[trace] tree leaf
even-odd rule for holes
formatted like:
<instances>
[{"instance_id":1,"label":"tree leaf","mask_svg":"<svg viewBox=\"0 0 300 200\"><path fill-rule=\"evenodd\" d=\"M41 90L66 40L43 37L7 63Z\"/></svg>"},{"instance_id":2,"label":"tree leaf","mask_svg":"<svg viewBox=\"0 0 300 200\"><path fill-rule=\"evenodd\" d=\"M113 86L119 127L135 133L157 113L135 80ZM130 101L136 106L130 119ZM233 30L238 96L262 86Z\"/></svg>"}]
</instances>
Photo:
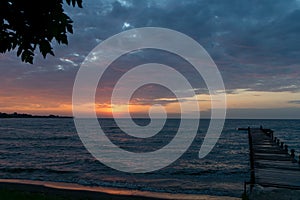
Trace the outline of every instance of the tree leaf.
<instances>
[{"instance_id":1,"label":"tree leaf","mask_svg":"<svg viewBox=\"0 0 300 200\"><path fill-rule=\"evenodd\" d=\"M12 0L1 0L0 13L0 52L5 53L17 48L16 56L20 57L22 61L32 63L33 61L35 49L36 49L38 45L40 51L45 59L47 54L55 55L51 46L52 40L56 40L60 44L68 44L67 33L73 33L73 22L69 16L64 13L63 2L70 6L75 6L82 7L82 0L55 0L33 1L35 2L34 6L29 4L24 1Z\"/></svg>"}]
</instances>

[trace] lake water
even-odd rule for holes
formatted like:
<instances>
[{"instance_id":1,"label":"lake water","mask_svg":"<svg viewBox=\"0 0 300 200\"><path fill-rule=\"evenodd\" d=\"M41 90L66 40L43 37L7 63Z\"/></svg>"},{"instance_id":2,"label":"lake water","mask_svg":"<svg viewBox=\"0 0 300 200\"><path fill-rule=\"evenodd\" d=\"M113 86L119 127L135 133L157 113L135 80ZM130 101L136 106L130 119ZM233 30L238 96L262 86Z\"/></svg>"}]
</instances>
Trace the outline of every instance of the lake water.
<instances>
[{"instance_id":1,"label":"lake water","mask_svg":"<svg viewBox=\"0 0 300 200\"><path fill-rule=\"evenodd\" d=\"M198 154L210 120L201 120L199 129L196 138L188 150L178 160L167 167L157 171L140 174L125 173L109 168L94 158L84 147L76 131L73 119L0 119L0 178L40 180L75 183L83 185L103 186L161 192L219 195L227 195L240 197L243 191L243 182L249 180L249 169L248 140L246 131L236 131L240 127L258 127L262 125L266 128L274 129L274 134L299 153L300 149L300 120L227 120L220 138L212 151L204 159L199 159ZM106 133L114 143L129 151L152 151L162 147L170 142L176 132L179 121L175 119L169 120L163 130L151 140L144 139L139 141L123 133L116 125L112 119L101 119L100 122ZM147 120L139 119L137 124L147 124Z\"/></svg>"}]
</instances>

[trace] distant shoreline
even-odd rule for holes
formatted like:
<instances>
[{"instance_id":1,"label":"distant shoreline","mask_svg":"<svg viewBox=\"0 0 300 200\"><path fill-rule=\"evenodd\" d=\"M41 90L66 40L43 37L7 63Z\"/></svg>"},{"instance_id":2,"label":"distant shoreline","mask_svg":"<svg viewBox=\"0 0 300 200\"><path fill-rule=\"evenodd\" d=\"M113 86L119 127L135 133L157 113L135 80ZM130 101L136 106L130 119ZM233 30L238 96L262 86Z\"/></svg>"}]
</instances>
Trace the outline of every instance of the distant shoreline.
<instances>
[{"instance_id":1,"label":"distant shoreline","mask_svg":"<svg viewBox=\"0 0 300 200\"><path fill-rule=\"evenodd\" d=\"M50 114L48 115L35 115L23 113L16 113L18 112L10 113L6 113L0 112L0 119L3 118L75 118L72 116L63 116ZM227 118L224 120L300 120L300 119L296 118L290 118L292 119L284 118ZM121 117L117 119L148 119L146 120L150 119L146 117L126 118L123 118ZM98 117L98 119L115 119L112 117ZM82 119L90 119L93 117L82 117ZM201 118L201 120L212 120L209 118ZM179 118L174 118L171 117L167 119L181 119ZM160 118L152 118L155 119L162 119ZM194 119L192 118L187 118L190 119ZM220 119L216 119L214 120L218 120Z\"/></svg>"},{"instance_id":2,"label":"distant shoreline","mask_svg":"<svg viewBox=\"0 0 300 200\"><path fill-rule=\"evenodd\" d=\"M22 113L21 114L16 112L12 113L4 113L0 112L0 118L74 118L71 116L67 116L51 115L53 114L47 115L34 115Z\"/></svg>"}]
</instances>

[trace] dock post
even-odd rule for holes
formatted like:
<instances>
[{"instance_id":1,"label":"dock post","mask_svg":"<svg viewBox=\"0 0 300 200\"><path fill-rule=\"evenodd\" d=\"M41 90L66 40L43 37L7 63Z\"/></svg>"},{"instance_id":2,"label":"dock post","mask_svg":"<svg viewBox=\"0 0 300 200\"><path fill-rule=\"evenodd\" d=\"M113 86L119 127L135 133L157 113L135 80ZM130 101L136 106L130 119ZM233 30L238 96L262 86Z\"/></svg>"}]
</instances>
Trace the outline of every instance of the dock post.
<instances>
[{"instance_id":1,"label":"dock post","mask_svg":"<svg viewBox=\"0 0 300 200\"><path fill-rule=\"evenodd\" d=\"M271 131L271 138L273 141L273 135L274 137L273 133L274 133L271 129L270 133Z\"/></svg>"},{"instance_id":2,"label":"dock post","mask_svg":"<svg viewBox=\"0 0 300 200\"><path fill-rule=\"evenodd\" d=\"M288 152L288 145L285 145L285 151Z\"/></svg>"},{"instance_id":3,"label":"dock post","mask_svg":"<svg viewBox=\"0 0 300 200\"><path fill-rule=\"evenodd\" d=\"M281 144L280 143L280 139L277 139L277 145Z\"/></svg>"},{"instance_id":4,"label":"dock post","mask_svg":"<svg viewBox=\"0 0 300 200\"><path fill-rule=\"evenodd\" d=\"M284 146L284 142L281 142L281 147L283 150Z\"/></svg>"},{"instance_id":5,"label":"dock post","mask_svg":"<svg viewBox=\"0 0 300 200\"><path fill-rule=\"evenodd\" d=\"M295 157L295 150L293 149L291 149L291 158L294 159Z\"/></svg>"},{"instance_id":6,"label":"dock post","mask_svg":"<svg viewBox=\"0 0 300 200\"><path fill-rule=\"evenodd\" d=\"M277 137L275 137L274 139L275 143L277 141Z\"/></svg>"}]
</instances>

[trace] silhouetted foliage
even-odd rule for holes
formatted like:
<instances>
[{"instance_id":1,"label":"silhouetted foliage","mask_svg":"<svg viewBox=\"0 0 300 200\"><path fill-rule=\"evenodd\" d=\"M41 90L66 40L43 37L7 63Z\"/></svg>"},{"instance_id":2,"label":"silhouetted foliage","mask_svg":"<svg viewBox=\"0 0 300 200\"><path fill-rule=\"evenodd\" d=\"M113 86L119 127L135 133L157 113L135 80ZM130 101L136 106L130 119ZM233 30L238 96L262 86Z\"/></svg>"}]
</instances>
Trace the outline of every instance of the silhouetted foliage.
<instances>
[{"instance_id":1,"label":"silhouetted foliage","mask_svg":"<svg viewBox=\"0 0 300 200\"><path fill-rule=\"evenodd\" d=\"M44 58L49 54L54 55L54 54L51 42L54 38L59 44L68 44L67 32L73 33L72 25L73 21L64 13L63 4L63 0L0 0L0 52L3 53L13 50L17 48L17 56L21 56L21 60L24 62L33 63L33 59L35 50L38 47ZM82 0L65 0L68 5L76 6L82 8Z\"/></svg>"}]
</instances>

